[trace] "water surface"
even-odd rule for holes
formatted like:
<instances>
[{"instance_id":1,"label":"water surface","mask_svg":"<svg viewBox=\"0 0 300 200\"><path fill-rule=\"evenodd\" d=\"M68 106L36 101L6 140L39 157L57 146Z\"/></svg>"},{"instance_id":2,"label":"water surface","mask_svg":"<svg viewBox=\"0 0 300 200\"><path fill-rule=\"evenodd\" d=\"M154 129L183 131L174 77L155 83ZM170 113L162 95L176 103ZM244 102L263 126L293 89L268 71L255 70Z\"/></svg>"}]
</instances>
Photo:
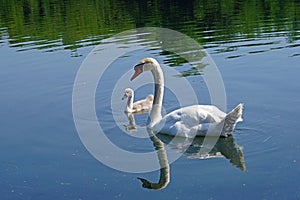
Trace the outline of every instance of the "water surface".
<instances>
[{"instance_id":1,"label":"water surface","mask_svg":"<svg viewBox=\"0 0 300 200\"><path fill-rule=\"evenodd\" d=\"M298 120L300 99L298 75L300 74L300 26L300 4L296 1L192 1L188 2L174 1L170 2L134 1L3 1L0 6L0 54L1 128L0 160L0 199L131 199L138 196L147 199L159 198L164 199L299 199L300 141ZM154 182L159 180L159 171L136 174L117 171L102 164L91 155L82 144L76 131L72 115L72 89L76 74L81 64L90 51L104 39L128 29L145 26L157 26L174 29L188 35L204 46L219 68L226 88L228 111L240 102L245 103L244 121L238 124L232 139L220 141L214 149L225 153L212 158L206 158L197 156L197 148L201 147L201 139L197 139L182 157L170 165L170 182L164 190L154 191L143 188L137 177L142 177ZM131 53L116 60L108 72L108 77L113 77L117 74L131 69L142 57L151 56L157 58L164 66L176 69L189 81L197 93L199 104L210 104L210 97L200 72L180 57L160 49L150 49ZM96 110L99 119L105 119L104 124L110 139L119 146L125 149L137 152L148 152L154 149L151 140L134 138L121 127L115 126L111 117L112 105L121 108L126 104L120 100L119 104L110 105L111 85L116 81L108 78L99 83L96 95ZM167 112L178 108L179 104L172 92L167 90L165 95L164 106ZM137 89L136 99L142 98L152 90L152 84ZM135 116L137 126L142 127L146 124L147 114ZM242 165L237 163L228 152L242 152ZM121 124L127 122L126 116L120 111ZM162 141L168 143L169 138L161 136Z\"/></svg>"}]
</instances>

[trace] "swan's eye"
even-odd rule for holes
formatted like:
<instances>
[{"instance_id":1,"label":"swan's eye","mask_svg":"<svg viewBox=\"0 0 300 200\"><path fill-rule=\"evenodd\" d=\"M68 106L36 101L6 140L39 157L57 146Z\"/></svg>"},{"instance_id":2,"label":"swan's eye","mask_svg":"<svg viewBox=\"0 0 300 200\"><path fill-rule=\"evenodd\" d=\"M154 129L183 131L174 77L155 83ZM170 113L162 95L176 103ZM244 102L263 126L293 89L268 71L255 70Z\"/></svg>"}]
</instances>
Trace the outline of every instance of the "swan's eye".
<instances>
[{"instance_id":1,"label":"swan's eye","mask_svg":"<svg viewBox=\"0 0 300 200\"><path fill-rule=\"evenodd\" d=\"M140 63L136 65L135 66L134 68L138 67L142 67L145 63L143 62L141 63Z\"/></svg>"}]
</instances>

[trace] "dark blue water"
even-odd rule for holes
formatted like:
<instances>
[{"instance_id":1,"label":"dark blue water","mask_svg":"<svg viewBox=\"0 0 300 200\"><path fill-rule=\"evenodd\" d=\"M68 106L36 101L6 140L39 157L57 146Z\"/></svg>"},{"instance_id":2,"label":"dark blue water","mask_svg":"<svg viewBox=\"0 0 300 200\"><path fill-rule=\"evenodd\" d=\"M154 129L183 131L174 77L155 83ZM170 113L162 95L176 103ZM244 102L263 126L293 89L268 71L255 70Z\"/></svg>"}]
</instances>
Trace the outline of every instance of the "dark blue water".
<instances>
[{"instance_id":1,"label":"dark blue water","mask_svg":"<svg viewBox=\"0 0 300 200\"><path fill-rule=\"evenodd\" d=\"M13 2L8 1L1 5L0 76L0 122L1 126L0 141L0 191L1 199L132 199L138 197L146 199L300 199L300 144L299 123L300 85L298 79L300 72L299 2L289 1L283 5L276 1L266 5L258 1L257 5L248 2L235 3L235 12L225 8L220 16L203 10L200 2L195 1L182 11L180 3L165 3L147 16L137 14L139 9L143 11L154 4L114 2L103 8L94 2L98 10L94 13L94 4L85 3L81 5L53 3L49 6L44 2L45 13L57 13L52 19L58 22L51 24L48 17L36 13L35 4L27 5L25 0L21 6L16 5L16 10L21 9L20 15L13 14ZM74 124L72 112L72 90L77 71L86 57L101 40L121 31L136 27L134 25L159 25L183 32L202 44L215 62L222 76L227 96L227 109L231 109L240 102L244 102L243 122L238 124L231 140L221 140L214 149L225 154L210 158L197 157L197 149L202 143L201 139L196 140L184 155L170 165L170 182L167 187L159 191L144 189L137 177L142 177L154 182L159 180L159 170L146 173L127 173L110 168L100 162L89 153L81 141ZM116 59L105 77L99 83L96 94L96 109L98 120L102 121L108 137L121 148L135 152L148 152L154 149L152 142L147 138L141 139L134 137L144 130L148 114L135 115L138 132L126 132L124 127L116 125L112 118L113 107L120 109L118 124L127 124L128 120L123 112L125 102L121 101L111 104L112 89L116 81L114 77L120 77L123 71L128 72L143 57L151 56L156 58L167 67L174 66L182 74L192 67L187 63L175 55L155 49L136 51ZM106 24L99 19L97 26L83 14L65 19L71 30L65 31L58 12L70 16L78 6L96 16L101 16L101 10L108 16L113 16L114 21L107 16ZM196 91L199 104L210 104L210 97L202 77L188 73L186 77ZM166 90L163 107L169 112L179 107L172 91ZM151 83L137 90L136 98L141 99L153 90ZM166 18L166 14L160 19L160 8L167 10L171 19ZM212 11L219 11L218 4L208 4ZM243 155L236 162L234 154L238 149ZM49 35L49 25L57 24ZM161 140L167 144L169 139L161 136ZM259 13L251 15L251 9ZM194 9L194 14L190 14L189 9ZM79 22L84 19L85 27ZM180 19L175 18L179 12ZM29 14L25 10L31 8ZM239 161L245 165L238 165ZM118 159L117 154L113 159Z\"/></svg>"}]
</instances>

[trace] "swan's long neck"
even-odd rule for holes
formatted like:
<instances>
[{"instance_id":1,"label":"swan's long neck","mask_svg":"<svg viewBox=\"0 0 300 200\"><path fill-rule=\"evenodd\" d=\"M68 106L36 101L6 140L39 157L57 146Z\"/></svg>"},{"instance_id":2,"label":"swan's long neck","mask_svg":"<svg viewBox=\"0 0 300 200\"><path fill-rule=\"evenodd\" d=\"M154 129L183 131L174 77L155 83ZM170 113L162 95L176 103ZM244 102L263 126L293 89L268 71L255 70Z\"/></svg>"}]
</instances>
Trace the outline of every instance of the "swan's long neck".
<instances>
[{"instance_id":1,"label":"swan's long neck","mask_svg":"<svg viewBox=\"0 0 300 200\"><path fill-rule=\"evenodd\" d=\"M162 109L162 104L164 92L164 80L163 73L161 68L158 63L156 66L157 67L152 70L151 71L154 79L155 85L154 94L154 98L151 112L150 113L150 121L149 126L151 127L155 125L156 123L162 119L161 111Z\"/></svg>"},{"instance_id":2,"label":"swan's long neck","mask_svg":"<svg viewBox=\"0 0 300 200\"><path fill-rule=\"evenodd\" d=\"M128 97L127 106L126 107L126 111L130 112L133 108L133 104L134 94L133 94L129 96Z\"/></svg>"}]
</instances>

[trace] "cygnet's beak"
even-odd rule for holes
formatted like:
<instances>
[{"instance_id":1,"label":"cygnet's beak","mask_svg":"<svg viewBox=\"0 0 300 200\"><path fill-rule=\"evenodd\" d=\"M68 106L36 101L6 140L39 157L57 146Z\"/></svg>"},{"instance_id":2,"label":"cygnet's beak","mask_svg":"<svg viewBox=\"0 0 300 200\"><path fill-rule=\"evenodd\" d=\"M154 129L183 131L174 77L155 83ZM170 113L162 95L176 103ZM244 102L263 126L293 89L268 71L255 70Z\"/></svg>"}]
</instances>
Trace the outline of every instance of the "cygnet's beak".
<instances>
[{"instance_id":1,"label":"cygnet's beak","mask_svg":"<svg viewBox=\"0 0 300 200\"><path fill-rule=\"evenodd\" d=\"M126 97L127 99L127 94L125 93L122 98L123 101Z\"/></svg>"},{"instance_id":2,"label":"cygnet's beak","mask_svg":"<svg viewBox=\"0 0 300 200\"><path fill-rule=\"evenodd\" d=\"M134 79L138 76L143 72L143 64L145 63L141 63L137 65L134 67L135 72L131 78L130 80L132 81Z\"/></svg>"}]
</instances>

